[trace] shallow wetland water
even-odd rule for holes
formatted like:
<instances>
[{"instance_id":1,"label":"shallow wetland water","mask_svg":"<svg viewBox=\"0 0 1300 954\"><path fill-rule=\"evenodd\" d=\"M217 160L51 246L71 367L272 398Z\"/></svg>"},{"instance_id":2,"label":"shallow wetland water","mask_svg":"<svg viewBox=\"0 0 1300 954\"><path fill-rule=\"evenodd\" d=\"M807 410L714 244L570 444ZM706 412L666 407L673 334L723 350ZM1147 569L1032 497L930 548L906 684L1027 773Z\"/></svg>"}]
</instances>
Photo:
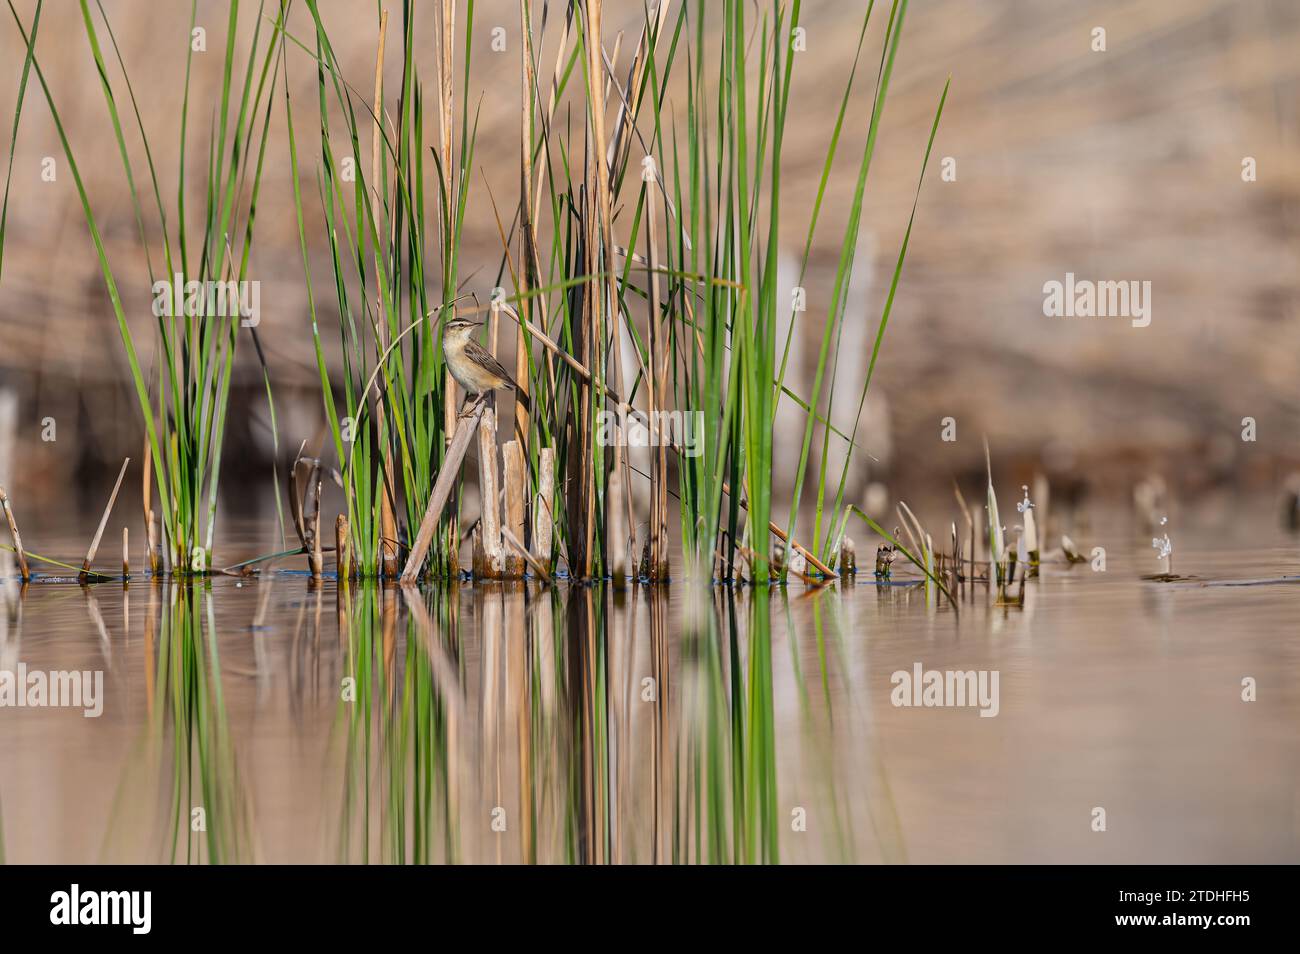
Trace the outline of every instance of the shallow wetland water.
<instances>
[{"instance_id":1,"label":"shallow wetland water","mask_svg":"<svg viewBox=\"0 0 1300 954\"><path fill-rule=\"evenodd\" d=\"M682 584L663 589L489 584L414 589L318 586L293 569L243 582L221 576L204 585L38 584L5 584L0 669L104 671L103 715L91 719L75 708L0 708L0 816L5 861L501 862L812 861L877 862L1294 862L1300 859L1300 655L1293 635L1298 587L1140 583L1155 561L1141 539L1110 540L1107 570L1048 565L1021 609L990 608L984 589L962 598L959 613L916 586L875 586L869 574L815 592L798 583L768 593L718 586L698 595ZM892 673L923 669L997 671L997 716L981 718L978 707L916 708L892 705ZM1209 580L1300 575L1294 545L1279 533L1262 545L1225 554L1222 540L1181 539L1176 569ZM1257 679L1257 702L1242 701L1244 678ZM1094 807L1106 809L1106 832L1092 831Z\"/></svg>"}]
</instances>

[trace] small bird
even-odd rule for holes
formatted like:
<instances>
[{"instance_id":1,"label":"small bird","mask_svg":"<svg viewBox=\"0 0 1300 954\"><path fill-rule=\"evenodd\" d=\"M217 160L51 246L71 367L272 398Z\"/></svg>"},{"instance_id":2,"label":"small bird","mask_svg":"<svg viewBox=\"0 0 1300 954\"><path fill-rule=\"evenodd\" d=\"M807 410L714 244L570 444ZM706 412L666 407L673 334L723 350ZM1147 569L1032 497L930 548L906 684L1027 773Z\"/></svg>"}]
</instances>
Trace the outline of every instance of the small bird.
<instances>
[{"instance_id":1,"label":"small bird","mask_svg":"<svg viewBox=\"0 0 1300 954\"><path fill-rule=\"evenodd\" d=\"M481 324L457 317L444 325L442 344L447 367L454 378L470 395L477 395L480 402L487 393L496 390L511 390L524 397L518 386L503 366L485 349L471 338Z\"/></svg>"}]
</instances>

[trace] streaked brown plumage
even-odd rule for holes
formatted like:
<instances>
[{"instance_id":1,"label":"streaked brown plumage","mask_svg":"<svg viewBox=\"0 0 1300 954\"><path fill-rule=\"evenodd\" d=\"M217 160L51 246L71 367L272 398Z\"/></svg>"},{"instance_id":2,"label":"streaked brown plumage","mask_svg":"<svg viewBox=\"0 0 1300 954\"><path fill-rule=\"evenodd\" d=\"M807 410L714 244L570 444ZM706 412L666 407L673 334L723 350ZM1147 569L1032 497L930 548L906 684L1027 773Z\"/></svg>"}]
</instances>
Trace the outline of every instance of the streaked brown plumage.
<instances>
[{"instance_id":1,"label":"streaked brown plumage","mask_svg":"<svg viewBox=\"0 0 1300 954\"><path fill-rule=\"evenodd\" d=\"M472 338L479 324L463 319L454 319L446 324L443 333L443 349L448 368L456 381L471 395L481 395L494 390L512 390L518 392L518 387L509 373L492 355Z\"/></svg>"}]
</instances>

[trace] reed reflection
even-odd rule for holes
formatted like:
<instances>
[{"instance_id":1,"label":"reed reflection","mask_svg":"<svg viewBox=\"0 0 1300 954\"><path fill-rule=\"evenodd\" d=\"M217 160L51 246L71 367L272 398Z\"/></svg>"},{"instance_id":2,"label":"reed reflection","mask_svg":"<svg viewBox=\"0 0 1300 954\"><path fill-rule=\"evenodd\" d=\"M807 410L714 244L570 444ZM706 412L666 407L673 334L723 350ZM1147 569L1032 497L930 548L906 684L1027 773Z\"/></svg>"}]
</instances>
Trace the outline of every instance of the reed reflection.
<instances>
[{"instance_id":1,"label":"reed reflection","mask_svg":"<svg viewBox=\"0 0 1300 954\"><path fill-rule=\"evenodd\" d=\"M814 744L806 766L824 776L812 793L833 803L843 797L830 697L820 610L814 632L823 663L805 676L816 691L808 692L797 661L803 652L782 599L742 595L727 587L692 594L680 626L663 590L593 587L547 588L521 582L496 582L467 587L342 587L338 594L339 637L345 662L335 733L343 764L337 811L336 858L354 862L603 863L779 863L785 836L801 834L780 798L772 613L783 613L805 732L785 736L799 748L829 729L832 733ZM844 833L843 808L815 809L819 825Z\"/></svg>"}]
</instances>

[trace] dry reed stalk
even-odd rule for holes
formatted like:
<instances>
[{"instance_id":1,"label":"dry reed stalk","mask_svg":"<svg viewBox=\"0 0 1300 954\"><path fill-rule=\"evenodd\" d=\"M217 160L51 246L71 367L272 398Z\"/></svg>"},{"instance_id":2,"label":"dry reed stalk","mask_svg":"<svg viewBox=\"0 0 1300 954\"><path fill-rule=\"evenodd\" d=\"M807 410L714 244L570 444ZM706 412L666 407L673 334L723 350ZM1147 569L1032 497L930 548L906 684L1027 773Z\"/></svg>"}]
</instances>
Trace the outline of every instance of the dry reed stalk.
<instances>
[{"instance_id":1,"label":"dry reed stalk","mask_svg":"<svg viewBox=\"0 0 1300 954\"><path fill-rule=\"evenodd\" d=\"M531 300L526 294L533 283L537 260L534 227L531 218L531 174L533 135L533 108L535 77L531 59L532 50L529 0L520 0L521 44L521 101L520 198L519 207L521 219L519 232L520 252L520 268L516 280L522 313L526 318L531 316ZM522 326L517 329L515 379L521 392L515 403L515 434L526 454L529 429L529 413L526 401L529 384L529 343Z\"/></svg>"},{"instance_id":2,"label":"dry reed stalk","mask_svg":"<svg viewBox=\"0 0 1300 954\"><path fill-rule=\"evenodd\" d=\"M639 107L644 78L649 66L650 56L648 52L649 40L644 24L637 51L628 72L628 80L622 96L622 104L615 122L614 131L608 148L607 161L611 169L617 168L620 151L631 150L632 137L625 135ZM672 4L668 2L660 2L650 10L657 18L653 28L655 50L664 34L663 27ZM612 64L607 64L611 77L613 73Z\"/></svg>"},{"instance_id":3,"label":"dry reed stalk","mask_svg":"<svg viewBox=\"0 0 1300 954\"><path fill-rule=\"evenodd\" d=\"M650 540L651 554L650 579L655 582L666 581L668 577L667 499L668 495L667 451L662 434L662 415L655 412L667 410L669 402L667 373L670 348L665 338L658 293L658 236L656 203L652 187L655 179L653 158L647 156L643 162L643 177L645 184L647 226L646 239L648 268L647 279L649 310L650 354L651 373L647 379L652 432L651 437L655 450L652 469L651 486Z\"/></svg>"},{"instance_id":4,"label":"dry reed stalk","mask_svg":"<svg viewBox=\"0 0 1300 954\"><path fill-rule=\"evenodd\" d=\"M481 516L478 529L479 538L485 559L483 575L492 578L499 578L504 571L500 527L500 518L498 502L498 477L496 443L496 418L494 408L488 407L484 412L478 425L479 479L481 502Z\"/></svg>"},{"instance_id":5,"label":"dry reed stalk","mask_svg":"<svg viewBox=\"0 0 1300 954\"><path fill-rule=\"evenodd\" d=\"M393 497L395 485L393 455L387 430L383 396L377 392L375 418L382 451L383 477L381 495L381 534L380 539L381 573L384 578L396 578L398 570L398 538ZM388 10L381 10L374 79L373 118L371 165L372 188L376 198L376 209L383 209L387 204L387 194L381 194L382 180L380 167L381 145L383 138L383 71ZM387 354L389 337L382 299L377 302L378 318L375 323L378 335L380 354ZM377 245L374 250L376 273L382 272L381 250ZM313 565L313 574L318 578L318 568Z\"/></svg>"},{"instance_id":6,"label":"dry reed stalk","mask_svg":"<svg viewBox=\"0 0 1300 954\"><path fill-rule=\"evenodd\" d=\"M588 497L594 485L589 441L591 434L589 426L594 375L587 371L577 391L577 406L564 416L567 452L565 456L566 475L563 482L567 499L565 513L568 523L568 562L571 576L580 579L590 577L590 550L587 531ZM591 281L575 290L577 313L572 324L572 348L577 362L585 368L590 364L592 295ZM582 228L576 231L575 241L578 246L574 257L589 275L594 261L590 249L592 228L588 212L587 187L585 183L579 186L575 203Z\"/></svg>"},{"instance_id":7,"label":"dry reed stalk","mask_svg":"<svg viewBox=\"0 0 1300 954\"><path fill-rule=\"evenodd\" d=\"M556 50L556 57L551 73L551 81L547 106L542 122L542 135L549 143L551 125L558 102L560 80L564 73L564 66L568 52L575 4L565 4L565 17L564 24ZM532 191L534 203L530 219L535 228L540 215L541 201L546 191L540 183L549 170L553 176L555 171L551 168L549 150L543 150L543 154L546 158L546 163L538 166L536 183ZM526 34L525 44L531 44L531 34Z\"/></svg>"},{"instance_id":8,"label":"dry reed stalk","mask_svg":"<svg viewBox=\"0 0 1300 954\"><path fill-rule=\"evenodd\" d=\"M122 527L122 561L123 577L124 581L130 579L129 548L129 527Z\"/></svg>"},{"instance_id":9,"label":"dry reed stalk","mask_svg":"<svg viewBox=\"0 0 1300 954\"><path fill-rule=\"evenodd\" d=\"M144 440L144 461L142 469L142 512L144 517L146 530L147 560L151 575L158 576L157 531L154 523L155 519L152 508L152 445L146 433Z\"/></svg>"},{"instance_id":10,"label":"dry reed stalk","mask_svg":"<svg viewBox=\"0 0 1300 954\"><path fill-rule=\"evenodd\" d=\"M131 458L126 458L122 466L96 532L92 540L78 577L80 583L85 583L91 572L91 565L96 556L97 550Z\"/></svg>"},{"instance_id":11,"label":"dry reed stalk","mask_svg":"<svg viewBox=\"0 0 1300 954\"><path fill-rule=\"evenodd\" d=\"M481 521L476 521L470 532L471 552L471 576L475 579L485 578L487 574L487 561L481 538Z\"/></svg>"},{"instance_id":12,"label":"dry reed stalk","mask_svg":"<svg viewBox=\"0 0 1300 954\"><path fill-rule=\"evenodd\" d=\"M313 466L309 483L309 491L312 495L312 514L309 526L309 537L310 541L309 560L312 581L321 581L323 574L323 556L320 533L320 510L323 485L322 468L317 460Z\"/></svg>"},{"instance_id":13,"label":"dry reed stalk","mask_svg":"<svg viewBox=\"0 0 1300 954\"><path fill-rule=\"evenodd\" d=\"M517 543L518 554L504 554L504 576L509 579L519 579L523 577L525 561L522 555L528 553L521 542L524 535L526 488L525 464L523 451L519 442L513 440L506 443L502 448L505 510L501 533L510 535Z\"/></svg>"},{"instance_id":14,"label":"dry reed stalk","mask_svg":"<svg viewBox=\"0 0 1300 954\"><path fill-rule=\"evenodd\" d=\"M150 508L146 513L146 541L147 555L151 578L160 578L157 516Z\"/></svg>"},{"instance_id":15,"label":"dry reed stalk","mask_svg":"<svg viewBox=\"0 0 1300 954\"><path fill-rule=\"evenodd\" d=\"M320 521L319 510L314 514L311 533L313 545L309 557L309 563L311 574L310 580L318 582L323 578L323 555L320 543Z\"/></svg>"},{"instance_id":16,"label":"dry reed stalk","mask_svg":"<svg viewBox=\"0 0 1300 954\"><path fill-rule=\"evenodd\" d=\"M431 494L430 499L400 578L403 583L415 583L419 576L422 564L437 528L439 517L449 497L470 442L484 412L484 404L477 404L467 416L457 421L455 432Z\"/></svg>"},{"instance_id":17,"label":"dry reed stalk","mask_svg":"<svg viewBox=\"0 0 1300 954\"><path fill-rule=\"evenodd\" d=\"M352 577L351 554L349 536L349 523L345 514L339 514L336 518L336 571L338 583L343 583Z\"/></svg>"},{"instance_id":18,"label":"dry reed stalk","mask_svg":"<svg viewBox=\"0 0 1300 954\"><path fill-rule=\"evenodd\" d=\"M30 582L30 572L20 535L9 499L2 486L0 489L0 505L3 509L16 553L22 583Z\"/></svg>"},{"instance_id":19,"label":"dry reed stalk","mask_svg":"<svg viewBox=\"0 0 1300 954\"><path fill-rule=\"evenodd\" d=\"M291 513L296 533L304 550L308 548L307 530L304 522L303 511L304 492L299 490L299 468L303 462L302 453L306 443L304 439L301 445L287 476Z\"/></svg>"},{"instance_id":20,"label":"dry reed stalk","mask_svg":"<svg viewBox=\"0 0 1300 954\"><path fill-rule=\"evenodd\" d=\"M552 504L554 492L554 468L555 454L554 449L549 447L540 449L538 457L538 489L534 499L532 549L534 557L546 576L550 576L553 535L553 521Z\"/></svg>"},{"instance_id":21,"label":"dry reed stalk","mask_svg":"<svg viewBox=\"0 0 1300 954\"><path fill-rule=\"evenodd\" d=\"M616 530L607 529L607 549L610 544L620 547L619 553L625 553L626 559L625 571L630 568L631 554L635 549L635 530L636 524L631 485L628 475L632 466L629 461L629 451L624 438L623 409L620 405L617 427L618 438L613 449L610 485L607 489L607 512L612 515L621 505L622 511L618 515L623 525ZM615 322L619 329L614 332L615 364L615 376L619 393L626 392L623 340L627 339L630 345L631 334L629 328ZM611 569L616 585L621 585L623 575ZM624 552L622 543L625 533L629 538ZM613 485L615 474L618 478L618 486Z\"/></svg>"},{"instance_id":22,"label":"dry reed stalk","mask_svg":"<svg viewBox=\"0 0 1300 954\"><path fill-rule=\"evenodd\" d=\"M615 88L615 65L619 60L624 33L621 29L616 33L613 48L609 54L602 51L605 69L604 96L608 100L611 90ZM606 160L608 165L608 156L609 148L607 148ZM609 164L612 171L614 165ZM623 91L619 90L620 97ZM612 147L612 140L610 146Z\"/></svg>"},{"instance_id":23,"label":"dry reed stalk","mask_svg":"<svg viewBox=\"0 0 1300 954\"><path fill-rule=\"evenodd\" d=\"M624 483L624 468L620 458L616 457L608 482L606 496L606 559L613 586L619 590L626 586L629 569L631 543L627 538L627 526L624 519L624 503L626 499ZM620 448L622 443L622 425L616 425Z\"/></svg>"},{"instance_id":24,"label":"dry reed stalk","mask_svg":"<svg viewBox=\"0 0 1300 954\"><path fill-rule=\"evenodd\" d=\"M586 32L584 47L587 57L587 89L591 134L589 149L588 175L593 179L596 215L586 217L591 225L588 234L592 244L588 251L592 270L587 273L599 277L590 289L593 309L589 314L592 323L590 342L603 366L608 327L618 314L610 315L610 311L618 307L615 244L613 234L613 204L610 170L607 160L606 105L604 86L603 11L603 0L586 0L584 21ZM585 562L586 576L590 577L595 523L595 484L593 467L586 511L586 531ZM598 225L599 235L594 234Z\"/></svg>"},{"instance_id":25,"label":"dry reed stalk","mask_svg":"<svg viewBox=\"0 0 1300 954\"><path fill-rule=\"evenodd\" d=\"M623 400L617 392L604 383L595 381L586 363L563 349L540 329L523 321L517 312L506 303L502 303L502 308L513 316L532 338L542 343L546 350L564 361L579 377L586 386L582 390L583 410L584 416L589 387L593 387L616 404L618 410L625 414L640 415L641 413ZM828 567L800 543L787 541L786 534L774 521L769 521L769 531L781 540L803 553L811 565L826 576L834 576L836 572ZM581 500L577 486L573 481L574 456L569 455L571 508L575 499ZM582 325L580 321L575 327L575 350L582 350ZM729 484L723 483L723 494L731 495ZM673 443L670 448L675 452L680 452L680 448ZM742 499L739 506L747 510L746 502ZM575 437L580 441L583 435L580 431ZM581 559L575 558L574 563L582 563ZM565 426L572 426L570 420Z\"/></svg>"}]
</instances>

